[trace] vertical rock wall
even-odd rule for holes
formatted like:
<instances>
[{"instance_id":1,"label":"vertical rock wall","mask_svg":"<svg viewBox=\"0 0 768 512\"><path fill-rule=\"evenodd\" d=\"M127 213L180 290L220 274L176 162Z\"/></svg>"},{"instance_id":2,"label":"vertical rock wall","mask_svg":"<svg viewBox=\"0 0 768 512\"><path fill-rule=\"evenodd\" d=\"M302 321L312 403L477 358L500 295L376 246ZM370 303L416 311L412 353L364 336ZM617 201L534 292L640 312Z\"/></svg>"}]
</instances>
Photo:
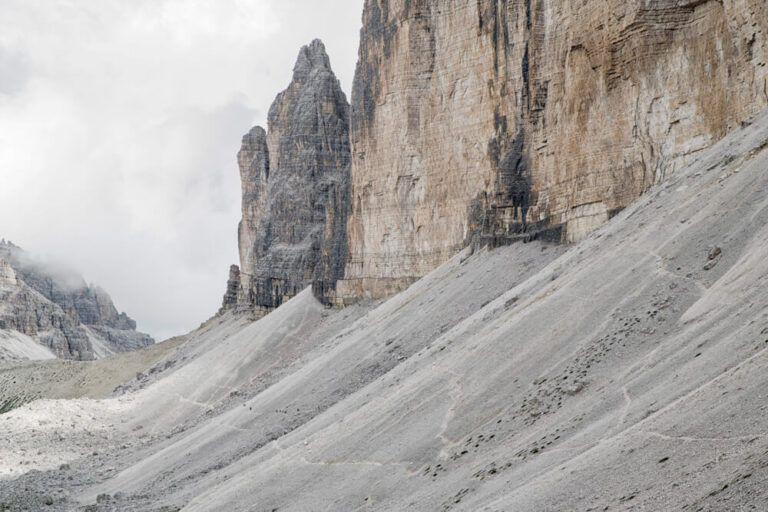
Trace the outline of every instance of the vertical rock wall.
<instances>
[{"instance_id":1,"label":"vertical rock wall","mask_svg":"<svg viewBox=\"0 0 768 512\"><path fill-rule=\"evenodd\" d=\"M338 282L334 299L337 304L395 293L443 262L474 239L499 244L534 236L544 236L563 241L578 241L666 175L695 158L696 154L768 103L766 39L768 12L765 0L645 0L637 3L614 0L366 0L351 114L351 212L347 226L349 250L344 279Z\"/></svg>"}]
</instances>

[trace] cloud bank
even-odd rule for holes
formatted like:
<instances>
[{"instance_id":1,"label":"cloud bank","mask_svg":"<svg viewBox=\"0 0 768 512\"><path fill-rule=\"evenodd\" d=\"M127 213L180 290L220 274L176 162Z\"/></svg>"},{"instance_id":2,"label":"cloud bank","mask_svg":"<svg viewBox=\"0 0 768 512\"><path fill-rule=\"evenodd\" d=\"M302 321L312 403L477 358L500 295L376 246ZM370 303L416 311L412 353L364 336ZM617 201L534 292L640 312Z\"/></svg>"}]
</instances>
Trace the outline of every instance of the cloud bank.
<instances>
[{"instance_id":1,"label":"cloud bank","mask_svg":"<svg viewBox=\"0 0 768 512\"><path fill-rule=\"evenodd\" d=\"M254 124L265 124L268 108L277 93L288 85L298 49L318 36L324 40L345 92L349 95L356 59L362 0L9 0L0 5L0 235L41 258L60 261L75 268L111 294L118 307L137 319L140 328L160 339L192 329L218 309L230 264L237 262L236 228L239 217L239 176L235 158L242 135Z\"/></svg>"}]
</instances>

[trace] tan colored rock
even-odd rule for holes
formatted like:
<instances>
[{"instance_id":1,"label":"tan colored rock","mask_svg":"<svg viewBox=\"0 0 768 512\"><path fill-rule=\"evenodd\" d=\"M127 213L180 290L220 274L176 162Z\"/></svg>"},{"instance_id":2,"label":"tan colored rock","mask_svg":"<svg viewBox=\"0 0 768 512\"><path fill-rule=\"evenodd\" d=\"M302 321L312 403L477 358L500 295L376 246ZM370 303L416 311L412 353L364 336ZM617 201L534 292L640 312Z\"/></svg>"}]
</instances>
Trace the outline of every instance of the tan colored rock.
<instances>
[{"instance_id":1,"label":"tan colored rock","mask_svg":"<svg viewBox=\"0 0 768 512\"><path fill-rule=\"evenodd\" d=\"M475 239L496 244L539 235L565 241L578 241L668 174L696 158L696 154L768 104L767 8L765 0L649 0L642 2L605 1L498 0L366 0L358 66L352 98L351 126L352 160L352 211L347 225L349 252L344 279L337 284L337 303L393 294L431 270Z\"/></svg>"}]
</instances>

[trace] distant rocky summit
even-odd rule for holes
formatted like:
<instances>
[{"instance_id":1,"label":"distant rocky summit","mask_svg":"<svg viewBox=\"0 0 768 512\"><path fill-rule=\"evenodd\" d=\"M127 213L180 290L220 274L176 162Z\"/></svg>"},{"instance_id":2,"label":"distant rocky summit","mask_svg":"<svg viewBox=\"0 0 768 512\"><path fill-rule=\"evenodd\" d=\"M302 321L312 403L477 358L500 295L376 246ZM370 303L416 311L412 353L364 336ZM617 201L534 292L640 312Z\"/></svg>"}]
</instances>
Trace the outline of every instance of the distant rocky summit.
<instances>
[{"instance_id":1,"label":"distant rocky summit","mask_svg":"<svg viewBox=\"0 0 768 512\"><path fill-rule=\"evenodd\" d=\"M12 342L28 346L31 339L50 350L53 355L66 359L91 360L114 353L136 350L155 342L150 336L136 331L136 323L124 313L119 313L108 294L100 288L86 283L82 277L68 269L52 268L34 260L19 247L4 240L0 242L0 330L3 334L0 344L0 358L19 357L8 345Z\"/></svg>"},{"instance_id":2,"label":"distant rocky summit","mask_svg":"<svg viewBox=\"0 0 768 512\"><path fill-rule=\"evenodd\" d=\"M232 269L224 306L261 313L274 309L312 283L320 299L343 274L346 251L346 220L349 207L349 104L331 67L323 42L316 40L301 49L294 70L292 81L286 90L279 94L270 109L268 117L269 131L257 126L244 136L238 158L242 183L242 219L239 228L240 269Z\"/></svg>"}]
</instances>

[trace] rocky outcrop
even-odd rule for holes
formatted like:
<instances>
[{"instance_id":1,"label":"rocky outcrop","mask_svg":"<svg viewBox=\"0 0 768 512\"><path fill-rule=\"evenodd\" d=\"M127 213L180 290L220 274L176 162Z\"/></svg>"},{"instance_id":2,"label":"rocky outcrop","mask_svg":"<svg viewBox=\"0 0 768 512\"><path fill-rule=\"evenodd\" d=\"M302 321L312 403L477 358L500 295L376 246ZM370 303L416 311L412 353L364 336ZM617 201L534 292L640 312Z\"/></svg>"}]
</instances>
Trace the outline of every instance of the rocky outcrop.
<instances>
[{"instance_id":1,"label":"rocky outcrop","mask_svg":"<svg viewBox=\"0 0 768 512\"><path fill-rule=\"evenodd\" d=\"M11 266L4 257L0 257L0 286L5 287L12 287L17 285L17 280L15 272Z\"/></svg>"},{"instance_id":2,"label":"rocky outcrop","mask_svg":"<svg viewBox=\"0 0 768 512\"><path fill-rule=\"evenodd\" d=\"M342 304L367 296L382 297L398 291L448 259L473 240L494 245L540 236L565 241L578 241L665 176L696 158L696 154L768 103L768 8L764 0L672 0L624 1L479 0L475 2L406 0L366 0L351 111L351 210L348 226L349 253L343 280L338 283L335 303Z\"/></svg>"},{"instance_id":3,"label":"rocky outcrop","mask_svg":"<svg viewBox=\"0 0 768 512\"><path fill-rule=\"evenodd\" d=\"M220 313L230 309L236 308L238 304L238 298L241 287L240 270L237 265L231 265L227 284L227 288L222 302L222 306Z\"/></svg>"},{"instance_id":4,"label":"rocky outcrop","mask_svg":"<svg viewBox=\"0 0 768 512\"><path fill-rule=\"evenodd\" d=\"M106 292L99 288L88 284L78 275L68 270L48 267L33 260L18 247L9 242L1 241L0 246L0 329L17 331L32 337L62 358L88 360L114 353L139 349L154 342L150 336L136 331L136 323L124 313L119 313Z\"/></svg>"},{"instance_id":5,"label":"rocky outcrop","mask_svg":"<svg viewBox=\"0 0 768 512\"><path fill-rule=\"evenodd\" d=\"M323 43L318 40L301 49L294 70L292 83L279 95L268 112L269 132L257 126L244 137L238 157L242 184L242 220L239 227L240 270L232 269L224 307L261 313L274 309L309 285L314 285L316 295L322 299L333 290L336 280L342 277L346 252L346 224L348 205L350 147L348 127L349 105L331 68Z\"/></svg>"}]
</instances>

